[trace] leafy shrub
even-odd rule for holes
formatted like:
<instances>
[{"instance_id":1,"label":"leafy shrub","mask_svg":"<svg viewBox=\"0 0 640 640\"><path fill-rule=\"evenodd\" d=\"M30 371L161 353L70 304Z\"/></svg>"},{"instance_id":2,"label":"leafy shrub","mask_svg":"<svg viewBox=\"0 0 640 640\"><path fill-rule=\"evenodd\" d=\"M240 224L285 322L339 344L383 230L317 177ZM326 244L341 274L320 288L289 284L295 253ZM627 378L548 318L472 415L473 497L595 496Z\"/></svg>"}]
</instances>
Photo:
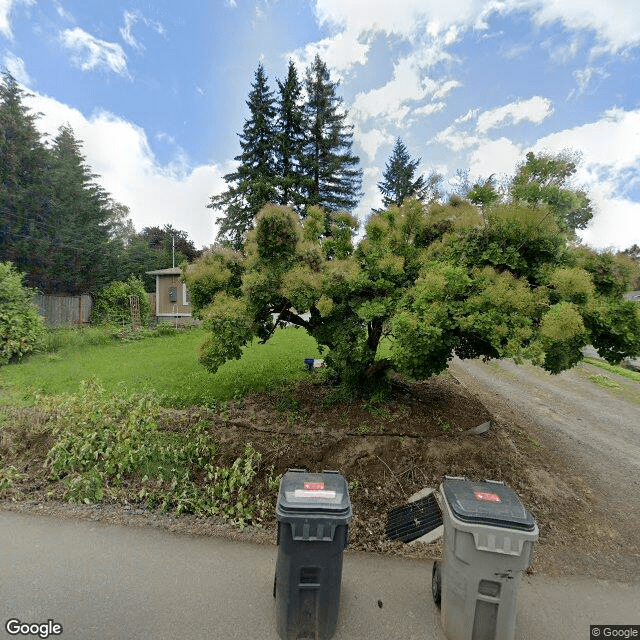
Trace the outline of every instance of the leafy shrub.
<instances>
[{"instance_id":1,"label":"leafy shrub","mask_svg":"<svg viewBox=\"0 0 640 640\"><path fill-rule=\"evenodd\" d=\"M23 285L23 274L17 272L11 263L3 261L0 265L0 366L5 364L18 362L26 355L37 349L43 339L45 332L44 322L38 311L37 307L33 302L34 291Z\"/></svg>"},{"instance_id":2,"label":"leafy shrub","mask_svg":"<svg viewBox=\"0 0 640 640\"><path fill-rule=\"evenodd\" d=\"M149 311L149 301L142 280L135 276L130 276L127 281L114 281L101 291L94 305L91 318L100 322L122 325L127 325L131 324L130 296L138 296L141 324L146 324Z\"/></svg>"},{"instance_id":3,"label":"leafy shrub","mask_svg":"<svg viewBox=\"0 0 640 640\"><path fill-rule=\"evenodd\" d=\"M158 428L157 423L161 410L157 400L152 394L129 394L124 390L109 394L95 382L83 381L79 394L42 398L40 407L52 415L53 431L57 441L46 456L52 479L62 479L66 487L65 498L70 501L87 503L107 498L141 502L150 508L159 506L164 510L175 509L177 514L184 512L221 516L242 527L248 522L259 523L265 511L265 503L255 492L254 481L262 455L246 443L241 455L228 467L214 465L218 447L202 423L184 433L167 432Z\"/></svg>"}]
</instances>

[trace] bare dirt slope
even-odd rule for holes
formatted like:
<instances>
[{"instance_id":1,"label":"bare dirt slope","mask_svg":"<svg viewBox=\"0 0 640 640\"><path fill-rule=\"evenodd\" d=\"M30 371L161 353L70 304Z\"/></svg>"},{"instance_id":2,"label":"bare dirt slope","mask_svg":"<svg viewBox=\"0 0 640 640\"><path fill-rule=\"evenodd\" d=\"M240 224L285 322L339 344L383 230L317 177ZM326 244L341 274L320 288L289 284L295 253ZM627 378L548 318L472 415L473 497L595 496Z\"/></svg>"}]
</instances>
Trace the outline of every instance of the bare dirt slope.
<instances>
[{"instance_id":1,"label":"bare dirt slope","mask_svg":"<svg viewBox=\"0 0 640 640\"><path fill-rule=\"evenodd\" d=\"M203 421L221 444L220 463L229 463L248 441L263 455L257 482L262 487L272 465L279 474L292 467L339 470L350 482L354 516L349 535L349 548L427 558L440 557L440 544L408 546L385 538L386 514L423 487L437 487L445 474L501 480L516 490L538 521L541 536L534 555L533 571L559 575L579 574L621 581L640 582L640 548L637 459L633 458L638 436L633 407L640 414L639 382L603 388L588 378L599 373L590 366L557 378L527 369L512 369L510 364L453 363L449 374L411 385L401 384L391 402L374 406L360 402L343 402L331 398L331 390L310 380L283 390L249 396L220 415L197 407L183 411L166 410L162 427L178 431ZM147 511L134 504L69 505L60 501L63 486L49 483L42 465L50 441L31 442L31 459L21 464L22 480L5 493L0 507L120 523L153 526L206 535L225 535L269 543L275 543L275 519L239 532L215 519L191 516L176 517ZM490 420L494 426L484 435L469 435L467 429ZM595 422L602 422L608 431L596 432ZM20 415L16 415L15 437L19 436ZM618 427L618 414L627 416ZM275 492L267 498L275 504Z\"/></svg>"}]
</instances>

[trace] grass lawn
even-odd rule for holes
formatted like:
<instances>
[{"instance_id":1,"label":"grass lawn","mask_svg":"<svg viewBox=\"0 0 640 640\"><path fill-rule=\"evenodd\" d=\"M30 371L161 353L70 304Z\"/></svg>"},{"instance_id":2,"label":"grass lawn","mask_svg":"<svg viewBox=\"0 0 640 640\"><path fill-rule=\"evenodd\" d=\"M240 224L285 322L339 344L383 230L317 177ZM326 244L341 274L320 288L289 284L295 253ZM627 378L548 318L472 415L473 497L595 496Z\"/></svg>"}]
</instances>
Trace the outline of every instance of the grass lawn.
<instances>
[{"instance_id":1,"label":"grass lawn","mask_svg":"<svg viewBox=\"0 0 640 640\"><path fill-rule=\"evenodd\" d=\"M287 328L278 330L264 346L256 340L246 348L242 359L228 362L214 374L208 373L197 361L198 347L207 335L203 329L193 329L177 335L154 337L139 341L65 348L51 354L44 353L33 356L22 364L0 367L0 391L7 402L32 404L35 391L48 395L76 392L81 380L93 378L109 391L123 385L130 391L153 390L163 397L163 403L174 406L205 405L255 391L261 391L304 376L303 358L320 356L315 341L303 329Z\"/></svg>"}]
</instances>

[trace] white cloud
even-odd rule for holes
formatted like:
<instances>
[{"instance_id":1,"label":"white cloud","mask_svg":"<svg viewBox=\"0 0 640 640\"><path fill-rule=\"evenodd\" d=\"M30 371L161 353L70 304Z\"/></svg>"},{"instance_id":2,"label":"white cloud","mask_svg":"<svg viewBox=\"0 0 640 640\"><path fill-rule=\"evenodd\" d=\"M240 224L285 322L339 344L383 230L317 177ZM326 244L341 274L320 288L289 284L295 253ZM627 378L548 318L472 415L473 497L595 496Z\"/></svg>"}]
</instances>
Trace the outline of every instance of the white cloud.
<instances>
[{"instance_id":1,"label":"white cloud","mask_svg":"<svg viewBox=\"0 0 640 640\"><path fill-rule=\"evenodd\" d=\"M363 133L358 127L354 134L355 139L365 152L371 162L375 159L378 149L382 144L393 142L394 137L385 131L377 129L373 129Z\"/></svg>"},{"instance_id":2,"label":"white cloud","mask_svg":"<svg viewBox=\"0 0 640 640\"><path fill-rule=\"evenodd\" d=\"M308 44L302 49L289 53L284 56L293 60L298 68L305 68L311 63L317 53L332 71L341 78L355 64L365 64L369 50L369 44L361 39L358 34L352 31L347 30L317 42Z\"/></svg>"},{"instance_id":3,"label":"white cloud","mask_svg":"<svg viewBox=\"0 0 640 640\"><path fill-rule=\"evenodd\" d=\"M534 9L534 20L539 24L547 24L559 21L570 31L594 31L600 43L595 52L604 51L611 53L615 53L629 46L634 46L640 44L640 12L633 2L625 0L560 0L528 0L527 4ZM516 0L511 0L514 5Z\"/></svg>"},{"instance_id":4,"label":"white cloud","mask_svg":"<svg viewBox=\"0 0 640 640\"><path fill-rule=\"evenodd\" d=\"M517 164L523 160L523 152L521 148L512 141L504 137L494 140L486 140L476 149L470 154L470 174L472 180L482 177L485 178L493 174L502 175L512 175L515 171Z\"/></svg>"},{"instance_id":5,"label":"white cloud","mask_svg":"<svg viewBox=\"0 0 640 640\"><path fill-rule=\"evenodd\" d=\"M623 197L627 187L640 182L640 109L625 111L621 109L609 109L598 121L549 135L539 140L533 151L555 153L568 149L579 151L582 157L576 176L576 183L585 185L595 207L596 213L588 229L579 233L585 242L599 248L613 247L624 248L640 242L640 203Z\"/></svg>"},{"instance_id":6,"label":"white cloud","mask_svg":"<svg viewBox=\"0 0 640 640\"><path fill-rule=\"evenodd\" d=\"M472 134L467 131L462 130L457 126L457 122L454 123L434 136L433 141L447 146L455 152L459 151L466 148L477 146L484 141L484 138Z\"/></svg>"},{"instance_id":7,"label":"white cloud","mask_svg":"<svg viewBox=\"0 0 640 640\"><path fill-rule=\"evenodd\" d=\"M145 131L134 124L105 111L97 111L87 118L80 112L49 97L36 94L24 101L32 110L44 114L36 122L37 128L53 137L61 125L69 124L82 144L82 151L89 165L100 177L99 182L117 201L129 207L134 225L139 231L146 226L161 226L169 224L186 231L197 246L210 245L215 239L215 213L205 207L211 196L224 190L226 186L222 176L231 169L231 162L221 165L204 165L192 168L180 153L167 167L159 165L149 145Z\"/></svg>"},{"instance_id":8,"label":"white cloud","mask_svg":"<svg viewBox=\"0 0 640 640\"><path fill-rule=\"evenodd\" d=\"M634 168L636 172L640 172L640 109L630 111L614 108L605 112L600 120L545 136L536 143L535 150L540 151L546 150L554 153L569 148L580 151L582 155L582 166L587 170L601 173L605 171L612 175L620 175L630 168Z\"/></svg>"},{"instance_id":9,"label":"white cloud","mask_svg":"<svg viewBox=\"0 0 640 640\"><path fill-rule=\"evenodd\" d=\"M9 73L20 83L24 85L31 85L31 80L29 76L23 59L11 53L8 53L4 56L3 63Z\"/></svg>"},{"instance_id":10,"label":"white cloud","mask_svg":"<svg viewBox=\"0 0 640 640\"><path fill-rule=\"evenodd\" d=\"M578 90L571 92L570 96L575 95L573 94L582 95L585 91L595 77L607 78L609 75L603 67L594 67L588 66L583 69L574 71L573 75L578 84Z\"/></svg>"},{"instance_id":11,"label":"white cloud","mask_svg":"<svg viewBox=\"0 0 640 640\"><path fill-rule=\"evenodd\" d=\"M431 96L435 100L440 100L455 87L460 86L459 82L455 80L443 80L437 81L426 75L425 69L432 64L431 51L419 51L400 59L394 66L392 79L383 86L357 94L351 109L355 119L363 122L371 118L381 117L397 124L410 112L420 115L428 115L440 109L445 105L428 105L412 109L410 105Z\"/></svg>"},{"instance_id":12,"label":"white cloud","mask_svg":"<svg viewBox=\"0 0 640 640\"><path fill-rule=\"evenodd\" d=\"M131 47L139 51L144 50L144 46L136 40L132 33L132 28L139 19L139 13L135 12L125 11L123 15L125 26L119 29L120 33L125 43L126 43Z\"/></svg>"},{"instance_id":13,"label":"white cloud","mask_svg":"<svg viewBox=\"0 0 640 640\"><path fill-rule=\"evenodd\" d=\"M559 22L573 35L568 45L556 49L557 55L574 56L580 43L578 36L585 32L595 33L599 44L593 51L593 55L604 52L616 53L625 48L640 45L640 11L626 0L459 0L455 2L448 0L375 0L316 0L315 11L319 24L332 32L332 36L321 42L326 51L332 51L338 38L354 46L341 48L342 57L330 64L336 68L349 69L356 62L365 64L369 48L362 44L363 36L368 42L378 33L408 41L422 49L431 41L438 41L434 49L442 52L468 29L488 30L490 18L495 14L505 15L511 12L528 12L532 21L541 26Z\"/></svg>"},{"instance_id":14,"label":"white cloud","mask_svg":"<svg viewBox=\"0 0 640 640\"><path fill-rule=\"evenodd\" d=\"M61 40L64 46L71 50L73 62L84 71L100 68L105 68L118 74L127 75L127 61L125 53L120 45L98 39L81 29L77 28L64 30L61 34Z\"/></svg>"},{"instance_id":15,"label":"white cloud","mask_svg":"<svg viewBox=\"0 0 640 640\"><path fill-rule=\"evenodd\" d=\"M435 103L430 103L418 108L412 110L412 116L428 116L440 111L444 109L446 105L444 102L437 102Z\"/></svg>"},{"instance_id":16,"label":"white cloud","mask_svg":"<svg viewBox=\"0 0 640 640\"><path fill-rule=\"evenodd\" d=\"M519 100L498 108L481 113L478 118L477 125L477 130L481 133L485 133L490 129L509 124L517 124L523 121L529 121L535 124L539 124L551 114L553 110L549 99L536 96L527 100Z\"/></svg>"},{"instance_id":17,"label":"white cloud","mask_svg":"<svg viewBox=\"0 0 640 640\"><path fill-rule=\"evenodd\" d=\"M137 22L141 22L146 26L152 29L158 34L163 35L166 33L164 26L159 22L150 20L143 15L138 9L134 11L124 11L123 16L124 22L124 26L119 29L122 38L126 44L140 52L145 50L144 45L135 38L132 31Z\"/></svg>"},{"instance_id":18,"label":"white cloud","mask_svg":"<svg viewBox=\"0 0 640 640\"><path fill-rule=\"evenodd\" d=\"M35 4L35 0L0 0L0 34L11 40L13 37L10 18L13 7L19 4L28 5L26 6Z\"/></svg>"}]
</instances>

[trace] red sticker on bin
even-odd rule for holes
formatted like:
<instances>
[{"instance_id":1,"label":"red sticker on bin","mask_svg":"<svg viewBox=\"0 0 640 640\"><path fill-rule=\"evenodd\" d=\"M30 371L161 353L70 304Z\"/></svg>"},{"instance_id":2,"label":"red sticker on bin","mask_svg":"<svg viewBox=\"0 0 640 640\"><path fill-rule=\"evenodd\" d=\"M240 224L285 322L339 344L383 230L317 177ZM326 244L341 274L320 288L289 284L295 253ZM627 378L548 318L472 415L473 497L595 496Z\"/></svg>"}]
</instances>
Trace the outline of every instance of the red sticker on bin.
<instances>
[{"instance_id":1,"label":"red sticker on bin","mask_svg":"<svg viewBox=\"0 0 640 640\"><path fill-rule=\"evenodd\" d=\"M324 490L325 487L324 482L305 482L304 485L304 489L307 490Z\"/></svg>"},{"instance_id":2,"label":"red sticker on bin","mask_svg":"<svg viewBox=\"0 0 640 640\"><path fill-rule=\"evenodd\" d=\"M474 494L476 499L485 501L494 502L500 502L500 497L496 494L476 491Z\"/></svg>"}]
</instances>

